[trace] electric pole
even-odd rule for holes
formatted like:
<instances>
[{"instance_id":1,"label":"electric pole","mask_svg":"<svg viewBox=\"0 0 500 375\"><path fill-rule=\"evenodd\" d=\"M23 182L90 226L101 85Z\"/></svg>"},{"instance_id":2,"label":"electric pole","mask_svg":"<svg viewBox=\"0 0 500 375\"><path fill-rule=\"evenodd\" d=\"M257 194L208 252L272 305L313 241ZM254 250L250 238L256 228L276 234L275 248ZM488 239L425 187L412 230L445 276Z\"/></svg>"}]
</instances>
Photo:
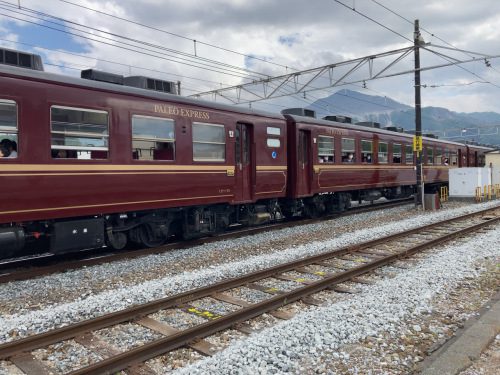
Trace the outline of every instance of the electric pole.
<instances>
[{"instance_id":1,"label":"electric pole","mask_svg":"<svg viewBox=\"0 0 500 375\"><path fill-rule=\"evenodd\" d=\"M423 207L423 194L422 171L422 135L421 112L421 94L420 71L420 62L419 47L422 41L421 35L419 29L419 20L415 20L414 27L414 44L415 66L415 121L415 135L413 145L414 152L416 152L416 182L417 190L415 198L415 206L422 205Z\"/></svg>"}]
</instances>

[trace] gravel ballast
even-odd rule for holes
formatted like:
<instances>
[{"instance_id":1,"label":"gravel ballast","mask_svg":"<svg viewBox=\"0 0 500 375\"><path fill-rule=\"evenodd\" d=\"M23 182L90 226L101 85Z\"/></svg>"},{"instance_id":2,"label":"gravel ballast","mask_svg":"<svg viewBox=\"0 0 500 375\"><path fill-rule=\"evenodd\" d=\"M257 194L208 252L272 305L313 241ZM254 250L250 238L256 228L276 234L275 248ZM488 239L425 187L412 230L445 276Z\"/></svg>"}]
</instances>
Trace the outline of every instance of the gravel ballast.
<instances>
[{"instance_id":1,"label":"gravel ballast","mask_svg":"<svg viewBox=\"0 0 500 375\"><path fill-rule=\"evenodd\" d=\"M407 207L364 214L232 240L228 240L164 254L83 269L26 281L15 282L0 286L0 343L9 341L111 312L137 304L168 296L218 281L314 254L387 235L448 218L499 205L496 201L477 205L463 205L434 212L417 212ZM383 335L396 335L403 330L418 330L419 324L404 326L422 314L431 314L431 299L447 293L463 280L477 278L485 270L478 264L488 257L497 263L500 252L500 226L463 243L457 242L412 260L410 268L387 267L375 279L375 285L355 284L353 288L361 293L326 299L328 306L319 308L300 307L298 316L289 321L281 322L240 342L233 339L224 351L179 371L183 373L324 373L346 373L338 370L338 364L343 364L352 373L365 373L361 366L350 364L350 353L345 346L365 340L380 340ZM166 360L155 361L155 369L162 373L187 364L179 356L173 368ZM234 295L258 301L262 292L242 288ZM136 341L150 341L150 333L138 331ZM143 282L136 282L141 278L128 278L129 274L148 275ZM26 298L30 306L19 308L12 307ZM210 310L212 302L208 299L199 306ZM58 289L61 296L61 303L51 293ZM393 360L406 367L406 359ZM73 298L75 288L82 293ZM169 269L157 272L168 265Z\"/></svg>"}]
</instances>

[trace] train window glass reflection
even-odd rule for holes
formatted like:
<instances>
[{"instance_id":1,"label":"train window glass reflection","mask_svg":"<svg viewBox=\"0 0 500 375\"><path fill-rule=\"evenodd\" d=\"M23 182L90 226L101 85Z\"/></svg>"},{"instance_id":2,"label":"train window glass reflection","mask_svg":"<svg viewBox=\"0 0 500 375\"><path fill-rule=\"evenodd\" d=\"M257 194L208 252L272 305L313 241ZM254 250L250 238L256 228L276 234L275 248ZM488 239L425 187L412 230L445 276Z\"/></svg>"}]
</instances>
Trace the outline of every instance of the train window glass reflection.
<instances>
[{"instance_id":1,"label":"train window glass reflection","mask_svg":"<svg viewBox=\"0 0 500 375\"><path fill-rule=\"evenodd\" d=\"M342 162L345 163L352 163L356 161L355 152L355 141L354 139L342 138Z\"/></svg>"},{"instance_id":2,"label":"train window glass reflection","mask_svg":"<svg viewBox=\"0 0 500 375\"><path fill-rule=\"evenodd\" d=\"M434 152L433 148L429 147L427 149L426 147L427 163L427 164L432 165L433 163L434 158L433 157Z\"/></svg>"},{"instance_id":3,"label":"train window glass reflection","mask_svg":"<svg viewBox=\"0 0 500 375\"><path fill-rule=\"evenodd\" d=\"M381 141L378 145L378 162L381 163L388 163L388 143L382 142Z\"/></svg>"},{"instance_id":4,"label":"train window glass reflection","mask_svg":"<svg viewBox=\"0 0 500 375\"><path fill-rule=\"evenodd\" d=\"M108 122L109 114L105 111L93 110L56 106L51 107L51 142L52 158L59 158L92 159L108 159L108 143L109 139Z\"/></svg>"},{"instance_id":5,"label":"train window glass reflection","mask_svg":"<svg viewBox=\"0 0 500 375\"><path fill-rule=\"evenodd\" d=\"M223 125L200 123L193 123L193 161L210 161L225 162L225 130Z\"/></svg>"},{"instance_id":6,"label":"train window glass reflection","mask_svg":"<svg viewBox=\"0 0 500 375\"><path fill-rule=\"evenodd\" d=\"M365 163L372 163L373 157L373 143L372 141L362 140L361 143L361 152L362 162Z\"/></svg>"},{"instance_id":7,"label":"train window glass reflection","mask_svg":"<svg viewBox=\"0 0 500 375\"><path fill-rule=\"evenodd\" d=\"M17 106L15 102L10 100L4 100L0 99L0 141L3 147L2 158L17 158L18 135L17 112Z\"/></svg>"},{"instance_id":8,"label":"train window glass reflection","mask_svg":"<svg viewBox=\"0 0 500 375\"><path fill-rule=\"evenodd\" d=\"M436 148L434 158L434 164L437 165L441 165L443 162L442 153L442 149L440 148Z\"/></svg>"},{"instance_id":9,"label":"train window glass reflection","mask_svg":"<svg viewBox=\"0 0 500 375\"><path fill-rule=\"evenodd\" d=\"M405 160L406 164L413 164L414 159L413 150L413 146L411 145L405 145Z\"/></svg>"},{"instance_id":10,"label":"train window glass reflection","mask_svg":"<svg viewBox=\"0 0 500 375\"><path fill-rule=\"evenodd\" d=\"M136 115L132 115L132 158L139 160L162 160L171 161L175 160L175 122L171 119Z\"/></svg>"},{"instance_id":11,"label":"train window glass reflection","mask_svg":"<svg viewBox=\"0 0 500 375\"><path fill-rule=\"evenodd\" d=\"M335 162L334 151L334 138L325 136L318 136L318 163L331 163Z\"/></svg>"},{"instance_id":12,"label":"train window glass reflection","mask_svg":"<svg viewBox=\"0 0 500 375\"><path fill-rule=\"evenodd\" d=\"M392 159L393 163L398 163L399 165L402 161L402 157L401 159L402 153L402 148L401 144L393 144L393 155Z\"/></svg>"}]
</instances>

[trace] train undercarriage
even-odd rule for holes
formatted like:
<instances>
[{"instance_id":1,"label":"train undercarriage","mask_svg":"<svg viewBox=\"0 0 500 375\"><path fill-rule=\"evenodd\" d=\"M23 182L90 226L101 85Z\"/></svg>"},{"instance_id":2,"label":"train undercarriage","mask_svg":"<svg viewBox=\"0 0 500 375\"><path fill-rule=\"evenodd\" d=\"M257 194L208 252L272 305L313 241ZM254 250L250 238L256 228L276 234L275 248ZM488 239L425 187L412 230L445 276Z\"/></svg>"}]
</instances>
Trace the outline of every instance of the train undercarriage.
<instances>
[{"instance_id":1,"label":"train undercarriage","mask_svg":"<svg viewBox=\"0 0 500 375\"><path fill-rule=\"evenodd\" d=\"M352 201L365 201L372 202L383 197L389 199L409 197L414 193L414 186L403 186L391 188L317 194L303 199L272 199L259 201L254 204L234 205L223 204L142 211L55 221L47 221L6 226L0 227L0 259L20 256L27 252L37 252L64 253L107 246L119 250L131 245L143 247L154 247L159 246L174 238L190 239L218 234L236 226L254 226L279 221L286 218L299 217L315 218L348 210Z\"/></svg>"}]
</instances>

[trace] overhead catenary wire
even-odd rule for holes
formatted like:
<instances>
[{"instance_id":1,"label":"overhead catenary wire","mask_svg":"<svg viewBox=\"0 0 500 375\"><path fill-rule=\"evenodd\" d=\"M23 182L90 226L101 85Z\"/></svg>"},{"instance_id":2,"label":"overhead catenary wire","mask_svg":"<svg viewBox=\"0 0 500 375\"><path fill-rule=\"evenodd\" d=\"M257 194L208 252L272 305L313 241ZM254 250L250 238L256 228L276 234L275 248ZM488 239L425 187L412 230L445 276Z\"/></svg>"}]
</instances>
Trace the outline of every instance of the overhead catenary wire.
<instances>
[{"instance_id":1,"label":"overhead catenary wire","mask_svg":"<svg viewBox=\"0 0 500 375\"><path fill-rule=\"evenodd\" d=\"M186 53L132 38L112 33L66 20L43 13L44 16L59 20L63 22L84 27L99 33L113 36L114 38L93 34L75 27L65 25L36 16L20 12L16 8L15 10L6 8L0 5L0 8L19 15L32 18L64 28L60 29L25 19L2 13L0 15L60 32L94 41L104 43L119 48L125 48L112 43L119 43L125 46L135 48L142 48L134 52L141 53L141 50L164 55L170 57L167 60L178 63L182 63L189 66L205 69L235 76L246 79L255 79L258 77L267 77L267 75L247 69L235 66L218 61L197 57ZM66 30L65 29L73 30L83 34L92 35L91 37ZM161 51L178 54L182 56L174 56ZM145 48L144 45L154 48ZM119 39L128 41L133 43L125 42ZM102 40L110 41L107 43ZM99 38L104 40L96 39ZM37 11L32 12L37 13Z\"/></svg>"}]
</instances>

